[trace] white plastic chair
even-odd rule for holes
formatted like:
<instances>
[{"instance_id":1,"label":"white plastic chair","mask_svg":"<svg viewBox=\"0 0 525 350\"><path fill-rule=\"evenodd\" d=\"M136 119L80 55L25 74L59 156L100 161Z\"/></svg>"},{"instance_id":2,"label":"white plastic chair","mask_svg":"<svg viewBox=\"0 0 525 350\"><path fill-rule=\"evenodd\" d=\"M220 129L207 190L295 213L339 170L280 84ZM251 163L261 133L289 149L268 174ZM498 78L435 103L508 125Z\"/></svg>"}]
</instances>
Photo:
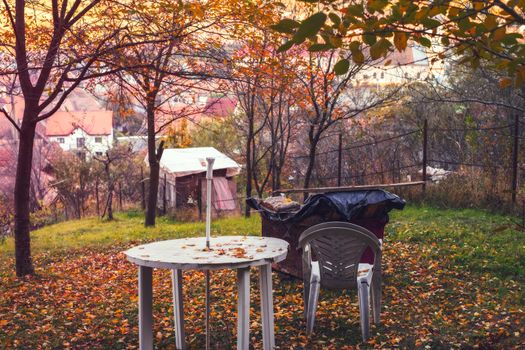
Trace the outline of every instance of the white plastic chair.
<instances>
[{"instance_id":1,"label":"white plastic chair","mask_svg":"<svg viewBox=\"0 0 525 350\"><path fill-rule=\"evenodd\" d=\"M368 340L370 324L369 318L370 308L369 299L372 299L372 310L374 322L379 324L381 301L381 242L373 233L360 226L345 222L325 222L311 227L302 233L299 239L299 246L303 252L303 269L304 299L307 333L311 334L313 330L320 288L336 289L357 288L360 314L361 329L363 341ZM367 246L371 248L374 254L374 261L373 265L359 262Z\"/></svg>"}]
</instances>

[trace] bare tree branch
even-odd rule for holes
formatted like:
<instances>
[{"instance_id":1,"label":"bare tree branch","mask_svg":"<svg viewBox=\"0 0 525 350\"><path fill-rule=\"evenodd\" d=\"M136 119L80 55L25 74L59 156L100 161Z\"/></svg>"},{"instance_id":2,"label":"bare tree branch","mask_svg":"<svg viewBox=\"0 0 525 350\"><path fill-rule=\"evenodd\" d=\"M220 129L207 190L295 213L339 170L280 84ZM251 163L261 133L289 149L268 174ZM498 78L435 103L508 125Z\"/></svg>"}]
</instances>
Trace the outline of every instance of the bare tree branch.
<instances>
[{"instance_id":1,"label":"bare tree branch","mask_svg":"<svg viewBox=\"0 0 525 350\"><path fill-rule=\"evenodd\" d=\"M16 129L20 134L21 130L16 122L9 114L5 109L3 106L1 109L0 107L0 112L2 112L7 119Z\"/></svg>"}]
</instances>

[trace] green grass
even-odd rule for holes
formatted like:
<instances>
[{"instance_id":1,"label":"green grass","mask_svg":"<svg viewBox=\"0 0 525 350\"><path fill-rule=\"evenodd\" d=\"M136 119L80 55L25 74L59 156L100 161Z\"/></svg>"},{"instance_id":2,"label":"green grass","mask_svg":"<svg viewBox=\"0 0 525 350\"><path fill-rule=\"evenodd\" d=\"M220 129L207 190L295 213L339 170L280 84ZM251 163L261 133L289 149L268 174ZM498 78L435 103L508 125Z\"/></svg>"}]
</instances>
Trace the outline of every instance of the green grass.
<instances>
[{"instance_id":1,"label":"green grass","mask_svg":"<svg viewBox=\"0 0 525 350\"><path fill-rule=\"evenodd\" d=\"M89 248L102 248L116 245L120 246L130 242L141 242L165 239L204 235L206 226L201 222L177 222L164 217L157 218L157 225L153 228L145 228L144 223L144 215L140 212L116 213L115 220L109 221L96 218L89 218L64 222L44 227L31 233L32 253L38 253L42 252L51 253L68 251L72 249ZM256 215L248 219L237 217L217 219L212 222L212 235L251 235L260 233L260 220ZM0 245L0 257L14 257L14 239L9 239L4 243Z\"/></svg>"},{"instance_id":2,"label":"green grass","mask_svg":"<svg viewBox=\"0 0 525 350\"><path fill-rule=\"evenodd\" d=\"M525 301L525 233L508 217L471 209L459 210L446 210L425 206L407 206L406 210L392 212L385 237L383 260L383 307L380 325L372 325L372 340L367 344L361 344L358 310L355 291L322 291L316 319L316 333L310 338L306 337L302 303L302 282L274 274L274 294L276 342L288 349L339 349L345 346L361 348L446 349L522 349L525 342L525 319L522 314ZM121 252L128 247L143 242L189 236L204 235L204 223L185 223L159 217L156 228L144 228L142 212L117 213L116 220L110 222L92 218L65 222L43 228L32 233L32 247L36 275L22 280L15 278L12 238L0 246L0 349L123 349L138 348L138 319L136 281L136 269ZM235 272L226 270L212 273L214 312L212 318L212 342L219 348L231 348L235 342L236 311ZM189 271L185 273L185 309L187 340L193 348L203 348L204 277L201 272ZM154 281L155 299L155 337L159 348L174 349L171 283L168 271L157 271ZM260 218L255 215L248 219L236 217L213 220L213 235L260 234ZM253 274L253 315L250 334L255 349L262 349L257 302L257 276Z\"/></svg>"},{"instance_id":3,"label":"green grass","mask_svg":"<svg viewBox=\"0 0 525 350\"><path fill-rule=\"evenodd\" d=\"M440 209L428 206L408 206L402 211L392 211L390 222L387 226L387 240L409 242L433 247L435 258L446 259L458 265L477 273L490 273L499 278L525 281L525 233L514 223L517 219L473 209ZM158 218L156 228L144 228L142 212L117 213L114 221L101 220L97 218L89 218L64 222L42 228L32 233L32 249L34 253L44 252L49 253L84 248L103 248L109 246L122 246L131 242L143 242L164 239L203 235L205 230L203 222L177 222L165 217ZM260 234L260 220L258 215L254 215L250 218L234 217L213 220L212 229L214 235ZM8 239L6 243L0 244L0 257L12 257L14 244L12 239Z\"/></svg>"},{"instance_id":4,"label":"green grass","mask_svg":"<svg viewBox=\"0 0 525 350\"><path fill-rule=\"evenodd\" d=\"M519 281L525 281L525 233L518 223L518 219L474 209L439 209L427 206L420 207L409 206L403 211L393 212L387 230L389 239L414 243L433 247L434 258L449 260L453 263L478 273L489 273L501 279L513 279Z\"/></svg>"}]
</instances>

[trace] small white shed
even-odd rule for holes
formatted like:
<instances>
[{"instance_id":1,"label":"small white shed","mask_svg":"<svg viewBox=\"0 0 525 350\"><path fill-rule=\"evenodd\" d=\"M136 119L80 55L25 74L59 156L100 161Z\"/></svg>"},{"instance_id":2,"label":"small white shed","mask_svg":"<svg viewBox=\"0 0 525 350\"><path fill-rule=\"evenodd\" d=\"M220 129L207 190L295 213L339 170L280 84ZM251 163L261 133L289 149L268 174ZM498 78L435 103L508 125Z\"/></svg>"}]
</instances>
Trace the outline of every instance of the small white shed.
<instances>
[{"instance_id":1,"label":"small white shed","mask_svg":"<svg viewBox=\"0 0 525 350\"><path fill-rule=\"evenodd\" d=\"M164 150L160 163L160 178L158 202L159 208L164 209L187 207L193 207L203 210L206 196L206 158L211 157L215 158L213 170L214 177L213 182L212 204L216 211L232 211L238 208L236 197L237 189L233 177L241 172L241 167L237 162L212 147L197 147L195 148L173 148Z\"/></svg>"}]
</instances>

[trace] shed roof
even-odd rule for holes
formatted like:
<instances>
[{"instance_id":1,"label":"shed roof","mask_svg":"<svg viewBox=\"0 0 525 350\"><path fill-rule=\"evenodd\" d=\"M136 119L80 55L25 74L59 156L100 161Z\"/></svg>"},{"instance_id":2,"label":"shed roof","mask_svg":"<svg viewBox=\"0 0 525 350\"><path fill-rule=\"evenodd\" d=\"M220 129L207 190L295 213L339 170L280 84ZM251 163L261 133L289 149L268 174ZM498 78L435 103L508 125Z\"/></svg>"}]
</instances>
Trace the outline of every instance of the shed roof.
<instances>
[{"instance_id":1,"label":"shed roof","mask_svg":"<svg viewBox=\"0 0 525 350\"><path fill-rule=\"evenodd\" d=\"M226 169L226 176L230 177L240 173L241 167L237 162L212 147L197 147L193 148L177 148L165 149L160 162L160 167L165 171L177 177L179 177L206 172L207 167L206 158L211 157L215 158L213 169L216 170Z\"/></svg>"}]
</instances>

